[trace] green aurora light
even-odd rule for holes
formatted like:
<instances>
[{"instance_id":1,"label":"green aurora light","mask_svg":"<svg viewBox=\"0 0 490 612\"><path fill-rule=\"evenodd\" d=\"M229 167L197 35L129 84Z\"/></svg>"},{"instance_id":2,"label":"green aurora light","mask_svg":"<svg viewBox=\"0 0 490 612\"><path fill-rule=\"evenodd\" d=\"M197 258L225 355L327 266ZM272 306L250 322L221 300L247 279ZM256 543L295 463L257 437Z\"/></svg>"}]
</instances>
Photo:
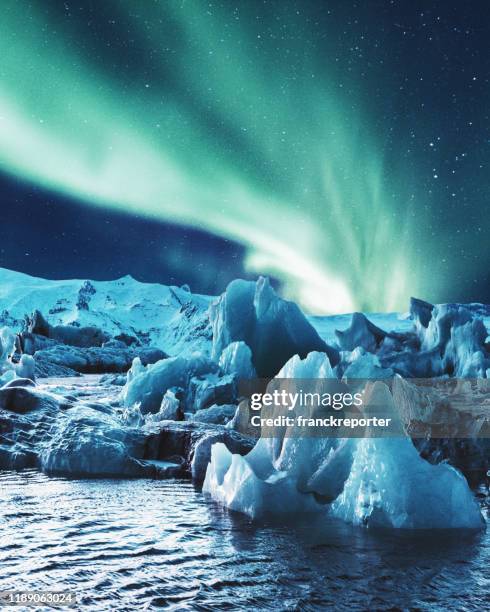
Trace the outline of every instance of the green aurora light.
<instances>
[{"instance_id":1,"label":"green aurora light","mask_svg":"<svg viewBox=\"0 0 490 612\"><path fill-rule=\"evenodd\" d=\"M274 275L282 281L285 294L315 313L406 309L408 298L420 289L408 194L393 205L394 176L388 176L381 144L370 126L373 117L359 109L364 95L351 74L348 94L339 85L334 61L319 57L302 35L294 36L295 21L285 5L276 5L276 13L288 38L287 46L278 39L264 41L231 11L207 10L202 3L188 1L162 3L138 2L138 17L131 17L134 2L122 3L135 35L145 39L154 73L146 81L145 71L131 83L77 48L68 32L54 32L41 13L15 2L6 2L0 22L0 167L8 172L98 206L111 207L199 228L242 243L247 249L246 266L252 272ZM179 45L168 43L172 28Z\"/></svg>"}]
</instances>

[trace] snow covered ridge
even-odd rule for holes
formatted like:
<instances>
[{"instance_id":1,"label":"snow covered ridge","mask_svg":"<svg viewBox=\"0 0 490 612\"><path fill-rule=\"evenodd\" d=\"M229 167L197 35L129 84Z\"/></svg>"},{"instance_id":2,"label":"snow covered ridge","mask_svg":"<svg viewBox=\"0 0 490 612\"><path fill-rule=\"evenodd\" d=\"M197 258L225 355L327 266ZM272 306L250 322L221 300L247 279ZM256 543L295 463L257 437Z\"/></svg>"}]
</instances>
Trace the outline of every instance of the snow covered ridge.
<instances>
[{"instance_id":1,"label":"snow covered ridge","mask_svg":"<svg viewBox=\"0 0 490 612\"><path fill-rule=\"evenodd\" d=\"M425 403L405 384L412 377L476 378L486 382L490 373L490 351L487 328L489 309L482 305L434 305L412 299L409 316L356 314L338 317L306 318L296 305L277 296L266 278L253 283L236 279L218 299L192 295L188 289L142 284L129 277L109 282L73 281L46 281L3 270L0 274L0 308L3 322L16 331L25 328L16 346L19 351L33 352L37 367L51 362L60 367L69 363L81 371L116 372L86 391L83 378L66 386L25 379L11 357L15 336L5 331L0 368L9 381L0 391L0 469L29 467L78 476L154 476L187 475L204 484L204 491L226 506L254 516L300 512L324 512L356 524L406 529L481 527L482 519L478 504L460 469L484 475L490 466L487 439L412 442L411 437L380 439L370 429L362 439L277 437L252 439L244 435L243 415L239 412L239 378L376 378L366 391L365 414L382 399L403 431L409 431L414 415L423 422Z\"/></svg>"},{"instance_id":2,"label":"snow covered ridge","mask_svg":"<svg viewBox=\"0 0 490 612\"><path fill-rule=\"evenodd\" d=\"M217 297L192 294L186 286L181 288L157 284L142 283L129 276L111 281L71 280L47 280L0 268L0 326L6 326L16 333L23 329L25 317L38 310L51 325L95 326L112 337L123 334L136 337L143 345L157 347L171 355L189 354L196 350L206 354L212 350L216 354L228 340L217 336L212 347L213 331L210 324L208 308ZM344 331L353 323L355 329L363 326L362 315L353 315L361 321L351 321L351 314L318 317L314 316L305 317L326 345L332 346L338 343L337 330ZM244 293L236 292L243 281L234 281L225 294L227 303L223 308L223 316L237 307L237 295L247 303L259 300L265 316L280 316L274 312L267 314L268 307L267 296L273 294L270 286L262 281L256 297L254 283L245 283L249 287ZM396 332L405 333L412 330L414 323L410 316L397 313L376 313L368 315L371 323L388 333ZM445 305L438 308L463 308L482 320L488 331L490 327L490 306L479 304ZM262 325L263 329L251 331L255 336L242 339L248 344L263 344L263 333L274 333L270 325ZM280 300L280 309L288 310L287 318L294 316L293 311L299 312L297 305ZM311 337L311 331L304 324L300 332ZM362 340L359 345L369 351L369 344ZM311 351L319 347L318 341L313 341ZM283 361L273 374L278 373ZM413 304L424 303L414 299ZM238 332L231 330L232 335Z\"/></svg>"},{"instance_id":3,"label":"snow covered ridge","mask_svg":"<svg viewBox=\"0 0 490 612\"><path fill-rule=\"evenodd\" d=\"M37 309L51 325L95 326L113 337L122 334L137 337L142 344L159 348L166 352L197 349L208 340L207 322L205 313L212 298L190 293L187 287L181 288L156 284L140 283L130 276L111 281L71 280L47 280L0 268L0 326L7 326L16 332L22 329L25 317ZM189 328L194 330L192 337L188 338Z\"/></svg>"}]
</instances>

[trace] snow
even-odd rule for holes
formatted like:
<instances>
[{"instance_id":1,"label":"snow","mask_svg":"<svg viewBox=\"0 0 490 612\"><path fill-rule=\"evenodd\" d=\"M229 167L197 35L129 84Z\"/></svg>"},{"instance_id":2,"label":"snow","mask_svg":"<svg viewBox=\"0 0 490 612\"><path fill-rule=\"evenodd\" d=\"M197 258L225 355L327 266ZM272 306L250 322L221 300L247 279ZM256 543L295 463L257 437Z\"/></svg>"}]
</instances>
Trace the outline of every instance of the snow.
<instances>
[{"instance_id":1,"label":"snow","mask_svg":"<svg viewBox=\"0 0 490 612\"><path fill-rule=\"evenodd\" d=\"M8 326L15 331L20 331L25 316L38 309L51 325L66 325L74 323L81 326L96 326L114 336L123 333L138 337L143 343L157 347L172 355L184 352L191 352L196 349L209 350L209 342L204 329L202 334L189 335L189 328L205 327L207 307L213 298L190 293L185 289L157 284L142 283L129 276L110 281L66 280L47 280L0 268L0 323Z\"/></svg>"}]
</instances>

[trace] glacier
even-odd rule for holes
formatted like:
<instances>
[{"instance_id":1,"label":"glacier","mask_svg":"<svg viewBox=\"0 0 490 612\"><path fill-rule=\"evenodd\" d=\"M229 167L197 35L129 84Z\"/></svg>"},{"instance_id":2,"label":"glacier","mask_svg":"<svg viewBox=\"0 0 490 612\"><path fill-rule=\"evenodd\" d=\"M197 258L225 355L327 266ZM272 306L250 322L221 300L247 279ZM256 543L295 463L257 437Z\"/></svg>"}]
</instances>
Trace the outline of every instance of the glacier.
<instances>
[{"instance_id":1,"label":"glacier","mask_svg":"<svg viewBox=\"0 0 490 612\"><path fill-rule=\"evenodd\" d=\"M182 476L202 484L204 493L227 507L254 517L320 513L357 525L395 529L478 528L484 523L473 491L484 484L490 461L489 439L480 435L488 423L487 381L490 373L489 306L478 304L433 305L413 298L408 313L351 314L320 317L304 315L297 305L279 297L267 279L232 281L221 296L199 296L184 288L145 284L128 277L112 281L50 281L0 269L0 444L0 469L37 468L51 474L98 477L105 476L160 478ZM247 426L250 414L238 383L262 377L266 381L313 379L333 385L365 378L365 415L379 402L388 407L399 435L384 439L368 428L360 438L307 438L297 425L279 428L271 439L264 430L257 440ZM417 379L458 380L455 388L417 386ZM480 404L470 412L461 399L475 383ZM296 406L296 414L309 415L310 407ZM436 434L444 425L448 437L439 439Z\"/></svg>"}]
</instances>

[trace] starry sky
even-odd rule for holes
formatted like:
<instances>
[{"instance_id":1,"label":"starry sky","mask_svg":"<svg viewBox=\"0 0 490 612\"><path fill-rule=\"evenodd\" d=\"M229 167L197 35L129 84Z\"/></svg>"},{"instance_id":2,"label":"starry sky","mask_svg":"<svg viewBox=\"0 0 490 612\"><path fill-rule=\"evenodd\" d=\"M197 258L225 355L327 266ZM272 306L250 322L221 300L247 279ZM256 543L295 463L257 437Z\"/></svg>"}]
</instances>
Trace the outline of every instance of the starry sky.
<instances>
[{"instance_id":1,"label":"starry sky","mask_svg":"<svg viewBox=\"0 0 490 612\"><path fill-rule=\"evenodd\" d=\"M111 278L130 273L140 280L189 285L196 292L219 293L232 278L270 274L282 294L314 313L406 310L411 294L432 301L490 301L490 177L489 173L490 137L490 18L486 1L307 0L213 1L184 0L26 1L3 0L0 24L0 265L50 278L74 277Z\"/></svg>"}]
</instances>

